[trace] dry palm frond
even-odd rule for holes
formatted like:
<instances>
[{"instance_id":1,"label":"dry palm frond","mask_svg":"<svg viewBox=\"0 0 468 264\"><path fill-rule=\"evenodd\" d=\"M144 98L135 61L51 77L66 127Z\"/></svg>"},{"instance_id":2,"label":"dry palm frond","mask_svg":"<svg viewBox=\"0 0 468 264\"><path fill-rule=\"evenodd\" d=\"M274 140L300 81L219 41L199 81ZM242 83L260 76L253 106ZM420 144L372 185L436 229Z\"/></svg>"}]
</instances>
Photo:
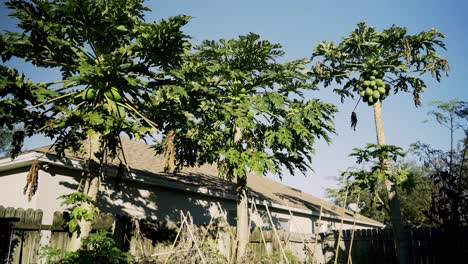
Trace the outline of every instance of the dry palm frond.
<instances>
[{"instance_id":1,"label":"dry palm frond","mask_svg":"<svg viewBox=\"0 0 468 264\"><path fill-rule=\"evenodd\" d=\"M167 134L165 139L164 142L164 156L166 164L165 165L165 171L168 172L172 172L172 173L176 171L176 155L175 136L176 134L174 130L170 130Z\"/></svg>"},{"instance_id":2,"label":"dry palm frond","mask_svg":"<svg viewBox=\"0 0 468 264\"><path fill-rule=\"evenodd\" d=\"M407 40L406 39L403 43L403 45L405 56L406 61L409 66L411 63L411 45L409 41Z\"/></svg>"},{"instance_id":3,"label":"dry palm frond","mask_svg":"<svg viewBox=\"0 0 468 264\"><path fill-rule=\"evenodd\" d=\"M28 201L32 201L31 200L35 193L37 189L38 185L38 175L39 163L37 159L32 162L31 167L27 175L26 180L27 181L26 185L23 190L23 193L25 196L29 188L28 198Z\"/></svg>"},{"instance_id":4,"label":"dry palm frond","mask_svg":"<svg viewBox=\"0 0 468 264\"><path fill-rule=\"evenodd\" d=\"M421 106L421 102L419 92L415 90L413 93L413 98L415 106L417 107Z\"/></svg>"},{"instance_id":5,"label":"dry palm frond","mask_svg":"<svg viewBox=\"0 0 468 264\"><path fill-rule=\"evenodd\" d=\"M320 79L323 77L324 70L324 66L322 62L320 61L318 61L314 66L314 70L317 75L317 78Z\"/></svg>"},{"instance_id":6,"label":"dry palm frond","mask_svg":"<svg viewBox=\"0 0 468 264\"><path fill-rule=\"evenodd\" d=\"M356 130L356 126L358 121L356 112L353 111L351 115L351 127L354 131Z\"/></svg>"}]
</instances>

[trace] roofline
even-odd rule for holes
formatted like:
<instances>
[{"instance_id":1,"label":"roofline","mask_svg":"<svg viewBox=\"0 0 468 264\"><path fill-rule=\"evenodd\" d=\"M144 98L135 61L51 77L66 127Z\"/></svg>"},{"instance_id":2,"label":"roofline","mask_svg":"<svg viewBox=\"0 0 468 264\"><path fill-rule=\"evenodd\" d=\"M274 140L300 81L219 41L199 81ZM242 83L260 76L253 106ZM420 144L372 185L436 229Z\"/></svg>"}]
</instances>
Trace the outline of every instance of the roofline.
<instances>
[{"instance_id":1,"label":"roofline","mask_svg":"<svg viewBox=\"0 0 468 264\"><path fill-rule=\"evenodd\" d=\"M53 154L49 154L37 151L33 151L19 155L17 158L13 159L7 157L0 159L0 172L23 167L30 165L34 159L42 162L65 168L76 170L82 170L84 164L83 160L71 158L59 158ZM204 187L196 187L165 180L161 178L150 177L147 175L130 171L128 177L125 177L124 180L137 182L182 191L195 193L211 197L221 198L228 200L236 201L236 196L234 195ZM256 205L263 207L265 206L264 201L270 207L293 213L293 212L311 216L319 217L321 214L312 210L283 205L266 200L258 199L254 199ZM385 225L377 222L373 223L356 219L356 223L363 225L374 227L384 227ZM340 215L334 215L322 212L322 219L341 219ZM344 222L352 223L355 221L353 217L345 216L344 218ZM117 170L109 167L109 174L113 176L116 174ZM337 207L343 210L346 208Z\"/></svg>"}]
</instances>

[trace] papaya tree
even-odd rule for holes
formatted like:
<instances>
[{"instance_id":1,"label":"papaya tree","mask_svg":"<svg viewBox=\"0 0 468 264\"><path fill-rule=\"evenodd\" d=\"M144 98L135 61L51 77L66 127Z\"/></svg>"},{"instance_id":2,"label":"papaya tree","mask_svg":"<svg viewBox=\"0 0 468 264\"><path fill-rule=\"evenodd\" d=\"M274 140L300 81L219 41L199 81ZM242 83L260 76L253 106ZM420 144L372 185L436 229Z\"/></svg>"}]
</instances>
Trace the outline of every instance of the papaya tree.
<instances>
[{"instance_id":1,"label":"papaya tree","mask_svg":"<svg viewBox=\"0 0 468 264\"><path fill-rule=\"evenodd\" d=\"M217 164L221 175L236 182L237 200L237 261L241 262L246 250L249 232L247 198L247 185L249 174L253 173L260 176L270 173L281 175L283 166L292 174L297 170L304 172L310 167L311 158L314 151L313 145L319 137L328 142L330 134L334 132L332 120L335 111L335 107L318 99L304 97L302 92L316 90L306 70L307 60L298 60L282 63L275 61L284 55L280 45L262 39L257 35L251 33L234 39L214 41L205 41L194 49L194 53L191 59L186 60L183 69L177 77L185 81L186 89L191 91L192 117L189 125L182 127L175 122L171 124L175 134L166 135L160 148L164 148L164 142L173 142L176 159L178 163L176 167L206 164Z\"/></svg>"},{"instance_id":2,"label":"papaya tree","mask_svg":"<svg viewBox=\"0 0 468 264\"><path fill-rule=\"evenodd\" d=\"M443 41L444 35L436 29L421 32L417 34L410 34L405 28L396 26L380 31L361 22L354 31L342 39L340 43L321 41L314 49L312 57L315 61L313 69L317 83L321 83L326 87L333 86L336 93L341 96L342 101L347 97L353 98L357 97L364 102L373 107L377 139L377 144L386 146L386 141L382 111L382 102L392 93L405 92L412 93L415 106L421 106L420 94L426 90L426 84L420 76L429 73L439 82L444 74L449 72L449 65L447 60L437 53L439 49L446 49ZM385 181L388 201L391 209L391 221L396 240L397 250L400 263L404 262L404 252L400 242L402 233L400 205L394 181L387 177ZM357 116L354 111L351 116L351 125L355 128L357 121Z\"/></svg>"},{"instance_id":3,"label":"papaya tree","mask_svg":"<svg viewBox=\"0 0 468 264\"><path fill-rule=\"evenodd\" d=\"M142 138L159 130L158 125L145 116L147 104L154 92L172 80L165 74L179 64L188 42L181 29L190 19L186 16L175 16L159 22L145 22L143 14L148 10L143 4L143 0L75 0L10 0L5 4L11 11L10 15L18 20L16 32L2 31L0 35L0 55L4 63L11 59L30 64L36 69L48 69L55 80L46 83L34 81L11 66L0 65L0 127L21 123L22 129L13 136L13 156L17 155L25 138L41 133L52 139L58 155L65 155L65 150L84 151L87 160L84 170L84 184L81 193L68 197L65 203L81 204L80 210L74 211L79 232L74 232L68 249L73 250L80 248L81 240L88 236L91 228L91 219L101 180L105 173L104 166L107 156L115 154L118 148L120 135L124 133L131 137ZM157 108L150 111L157 112Z\"/></svg>"},{"instance_id":4,"label":"papaya tree","mask_svg":"<svg viewBox=\"0 0 468 264\"><path fill-rule=\"evenodd\" d=\"M370 218L385 224L389 224L390 216L390 209L388 206L388 201L383 197L386 197L386 192L385 185L381 182L386 178L378 177L385 174L377 174L371 171L368 166L365 166L368 162L361 162L364 166L354 167L348 169L337 178L339 187L327 189L327 196L337 204L342 204L346 189L351 186L351 190L358 190L348 195L348 201L353 201L359 197L359 214ZM431 227L436 226L434 223L426 214L430 207L431 201L431 194L434 188L432 181L427 177L425 168L414 162L399 162L392 167L392 178L398 177L397 191L401 204L402 219L404 226L413 227ZM376 158L375 162L379 162Z\"/></svg>"}]
</instances>

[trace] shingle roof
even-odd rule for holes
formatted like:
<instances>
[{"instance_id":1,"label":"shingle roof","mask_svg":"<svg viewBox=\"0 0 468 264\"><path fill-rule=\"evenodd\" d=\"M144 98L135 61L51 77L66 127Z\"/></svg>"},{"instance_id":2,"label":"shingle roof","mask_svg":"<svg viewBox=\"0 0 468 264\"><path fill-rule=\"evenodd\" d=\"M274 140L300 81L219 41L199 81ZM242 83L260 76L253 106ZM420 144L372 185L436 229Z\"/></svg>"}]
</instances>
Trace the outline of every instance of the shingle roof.
<instances>
[{"instance_id":1,"label":"shingle roof","mask_svg":"<svg viewBox=\"0 0 468 264\"><path fill-rule=\"evenodd\" d=\"M203 187L229 193L235 194L234 183L228 181L219 176L217 167L214 165L204 165L200 167L189 167L183 168L178 174L169 174L164 172L165 161L162 155L155 155L155 152L147 144L129 139L125 137L121 137L122 147L126 163L131 170L136 172L159 177L163 177L166 180L198 187ZM303 209L319 212L322 205L325 213L335 215L341 215L342 209L334 204L283 184L263 176L258 176L250 173L247 179L248 189L248 196L267 200L287 207ZM381 225L381 223L366 217L358 215L356 220L376 225ZM68 158L83 159L83 155L69 152L65 152ZM36 149L35 151L53 153L55 152L49 146ZM115 165L119 164L120 160L117 159L108 161ZM353 216L353 212L349 210L345 210L347 217Z\"/></svg>"}]
</instances>

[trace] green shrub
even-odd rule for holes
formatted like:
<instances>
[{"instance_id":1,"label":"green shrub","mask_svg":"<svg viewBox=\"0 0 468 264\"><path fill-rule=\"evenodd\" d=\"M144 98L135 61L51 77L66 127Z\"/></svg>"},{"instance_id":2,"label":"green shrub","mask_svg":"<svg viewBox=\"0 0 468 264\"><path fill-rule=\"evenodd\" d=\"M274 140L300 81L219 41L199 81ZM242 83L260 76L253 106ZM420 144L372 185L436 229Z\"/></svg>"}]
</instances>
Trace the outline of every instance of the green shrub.
<instances>
[{"instance_id":1,"label":"green shrub","mask_svg":"<svg viewBox=\"0 0 468 264\"><path fill-rule=\"evenodd\" d=\"M81 248L75 252L65 252L65 250L48 247L44 247L42 250L41 255L45 260L47 264L86 264L91 263L114 264L120 264L131 263L132 259L130 254L123 252L117 248L116 244L108 232L99 232L95 234L91 234L88 238L84 239Z\"/></svg>"}]
</instances>

